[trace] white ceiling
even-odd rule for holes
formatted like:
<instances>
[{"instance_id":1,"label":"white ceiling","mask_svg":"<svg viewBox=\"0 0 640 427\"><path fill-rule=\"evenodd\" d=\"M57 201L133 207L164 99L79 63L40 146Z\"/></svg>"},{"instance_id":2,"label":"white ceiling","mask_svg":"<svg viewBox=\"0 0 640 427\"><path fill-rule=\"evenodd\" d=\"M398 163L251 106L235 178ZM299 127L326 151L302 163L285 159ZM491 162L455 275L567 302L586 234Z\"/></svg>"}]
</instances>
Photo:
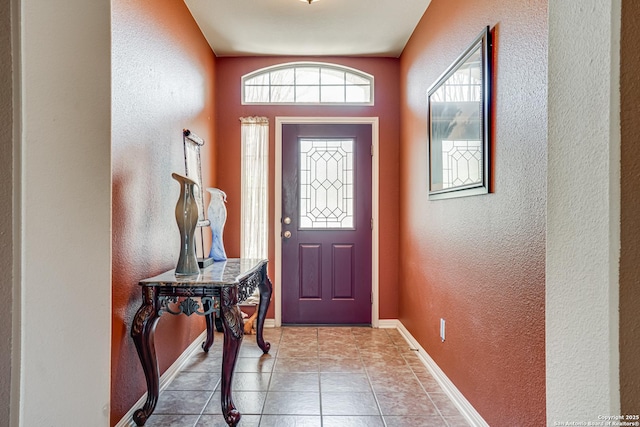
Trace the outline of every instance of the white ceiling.
<instances>
[{"instance_id":1,"label":"white ceiling","mask_svg":"<svg viewBox=\"0 0 640 427\"><path fill-rule=\"evenodd\" d=\"M311 4L297 0L184 0L213 50L217 56L290 55L374 56L398 57L429 4L431 0L320 0Z\"/></svg>"}]
</instances>

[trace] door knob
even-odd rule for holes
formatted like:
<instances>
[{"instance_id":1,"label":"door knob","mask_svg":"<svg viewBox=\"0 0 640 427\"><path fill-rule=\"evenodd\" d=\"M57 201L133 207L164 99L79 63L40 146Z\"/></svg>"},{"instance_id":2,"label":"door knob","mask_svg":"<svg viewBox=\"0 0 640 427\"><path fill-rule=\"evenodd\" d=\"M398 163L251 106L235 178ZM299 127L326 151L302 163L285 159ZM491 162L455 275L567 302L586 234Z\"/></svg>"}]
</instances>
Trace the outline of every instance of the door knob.
<instances>
[{"instance_id":1,"label":"door knob","mask_svg":"<svg viewBox=\"0 0 640 427\"><path fill-rule=\"evenodd\" d=\"M289 217L285 217L283 221L284 223L284 224L288 225L291 224L291 218Z\"/></svg>"},{"instance_id":2,"label":"door knob","mask_svg":"<svg viewBox=\"0 0 640 427\"><path fill-rule=\"evenodd\" d=\"M283 234L284 238L289 239L291 236L291 232L287 230L287 232L286 230Z\"/></svg>"}]
</instances>

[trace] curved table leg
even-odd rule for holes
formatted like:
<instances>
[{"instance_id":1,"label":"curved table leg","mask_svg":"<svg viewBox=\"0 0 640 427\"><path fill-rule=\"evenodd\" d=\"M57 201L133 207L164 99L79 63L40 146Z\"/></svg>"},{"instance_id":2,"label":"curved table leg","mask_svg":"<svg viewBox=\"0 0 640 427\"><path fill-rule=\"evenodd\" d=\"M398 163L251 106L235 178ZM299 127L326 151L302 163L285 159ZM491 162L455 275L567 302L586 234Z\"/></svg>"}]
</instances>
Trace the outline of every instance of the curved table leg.
<instances>
[{"instance_id":1,"label":"curved table leg","mask_svg":"<svg viewBox=\"0 0 640 427\"><path fill-rule=\"evenodd\" d=\"M144 372L148 391L146 401L143 407L134 412L133 419L138 426L143 426L156 407L159 393L159 375L154 340L155 330L159 317L157 307L157 289L154 287L145 287L143 290L143 303L136 313L132 326L131 335L134 341Z\"/></svg>"},{"instance_id":2,"label":"curved table leg","mask_svg":"<svg viewBox=\"0 0 640 427\"><path fill-rule=\"evenodd\" d=\"M266 265L262 274L263 275L263 279L259 285L260 297L260 302L258 310L256 330L256 335L257 345L262 349L265 354L269 352L271 346L269 342L265 342L263 336L263 329L267 311L270 303L272 292L272 284L266 273Z\"/></svg>"},{"instance_id":3,"label":"curved table leg","mask_svg":"<svg viewBox=\"0 0 640 427\"><path fill-rule=\"evenodd\" d=\"M236 408L233 402L231 388L233 378L233 374L237 358L243 338L243 322L241 312L237 304L238 291L236 287L223 287L221 301L222 320L224 331L224 337L222 367L221 392L221 407L225 420L229 426L236 426L241 418L241 414Z\"/></svg>"},{"instance_id":4,"label":"curved table leg","mask_svg":"<svg viewBox=\"0 0 640 427\"><path fill-rule=\"evenodd\" d=\"M221 332L223 332L224 331L222 323L222 320L219 318L221 317L215 317L214 321L216 329L216 331Z\"/></svg>"},{"instance_id":5,"label":"curved table leg","mask_svg":"<svg viewBox=\"0 0 640 427\"><path fill-rule=\"evenodd\" d=\"M214 313L212 312L205 316L206 330L207 332L205 341L202 345L204 352L208 352L214 342L214 330L213 332L214 324ZM212 301L207 298L203 298L202 301L203 308L205 312L209 311L212 307Z\"/></svg>"}]
</instances>

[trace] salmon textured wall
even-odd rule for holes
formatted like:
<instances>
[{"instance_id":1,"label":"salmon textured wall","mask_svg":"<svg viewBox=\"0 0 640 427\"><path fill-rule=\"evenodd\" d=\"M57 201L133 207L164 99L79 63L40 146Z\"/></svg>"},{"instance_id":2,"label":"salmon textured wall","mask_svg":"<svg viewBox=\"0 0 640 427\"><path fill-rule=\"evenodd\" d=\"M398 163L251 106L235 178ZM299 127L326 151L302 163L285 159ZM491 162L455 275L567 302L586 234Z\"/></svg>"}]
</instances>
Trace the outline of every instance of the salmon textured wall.
<instances>
[{"instance_id":1,"label":"salmon textured wall","mask_svg":"<svg viewBox=\"0 0 640 427\"><path fill-rule=\"evenodd\" d=\"M113 295L111 425L116 424L146 390L143 372L130 335L131 322L142 301L138 281L175 267L179 252L179 235L174 213L180 186L171 177L172 172L184 173L182 129L189 128L207 141L203 151L203 183L214 186L212 163L215 151L213 124L215 112L214 103L215 57L182 1L168 0L162 2L162 7L152 0L116 0L112 2L113 112L112 173L113 207L112 213ZM202 319L163 315L159 322L155 339L161 374L205 328Z\"/></svg>"},{"instance_id":2,"label":"salmon textured wall","mask_svg":"<svg viewBox=\"0 0 640 427\"><path fill-rule=\"evenodd\" d=\"M538 426L545 425L545 233L547 98L547 4L545 0L518 2L495 0L480 2L468 0L433 0L418 25L401 57L401 124L400 185L401 189L400 246L400 320L486 421L493 426ZM428 201L427 90L487 25L491 26L494 39L492 123L493 189L492 194L434 201ZM442 317L446 322L446 342L439 339L439 322Z\"/></svg>"},{"instance_id":3,"label":"salmon textured wall","mask_svg":"<svg viewBox=\"0 0 640 427\"><path fill-rule=\"evenodd\" d=\"M219 185L228 195L228 214L224 238L227 255L231 257L240 256L240 117L251 116L264 116L269 118L269 184L270 192L269 223L270 230L269 259L274 260L273 224L274 220L275 116L321 117L326 116L343 117L379 117L380 136L380 246L382 255L380 262L380 319L397 318L397 287L398 269L397 265L398 243L397 237L398 229L399 102L398 79L399 61L393 58L275 57L246 57L232 58L222 57L217 59L217 115L216 126L218 145L217 177ZM373 75L375 79L375 106L271 106L241 105L241 77L245 74L268 66L295 61L315 61L333 63L358 69ZM273 277L274 268L271 262L269 274ZM272 303L269 316L274 312Z\"/></svg>"}]
</instances>

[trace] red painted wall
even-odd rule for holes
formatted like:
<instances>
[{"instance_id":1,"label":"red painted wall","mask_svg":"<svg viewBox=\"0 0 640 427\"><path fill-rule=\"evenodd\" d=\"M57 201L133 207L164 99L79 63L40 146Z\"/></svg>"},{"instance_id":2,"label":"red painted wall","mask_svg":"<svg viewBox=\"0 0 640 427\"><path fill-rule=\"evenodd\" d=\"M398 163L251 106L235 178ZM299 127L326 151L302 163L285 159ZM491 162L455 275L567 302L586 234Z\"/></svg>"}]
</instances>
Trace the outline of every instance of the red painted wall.
<instances>
[{"instance_id":1,"label":"red painted wall","mask_svg":"<svg viewBox=\"0 0 640 427\"><path fill-rule=\"evenodd\" d=\"M412 36L401 57L400 252L400 319L456 386L491 426L545 426L545 237L546 149L547 1L541 0L516 2L504 0L433 0ZM486 25L491 25L494 34L493 145L493 194L434 201L428 201L428 168L426 106L428 88L467 47ZM446 319L446 342L439 340L439 318Z\"/></svg>"},{"instance_id":2,"label":"red painted wall","mask_svg":"<svg viewBox=\"0 0 640 427\"><path fill-rule=\"evenodd\" d=\"M203 152L203 181L208 185L216 185L211 164L215 161L214 106L215 57L196 25L182 0L164 0L160 8L154 0L113 0L112 5L113 108L112 137L112 189L113 193L112 230L113 300L111 425L117 423L146 390L144 377L135 348L129 334L133 316L142 302L138 281L174 267L179 253L179 234L173 213L179 194L179 186L171 177L172 172L184 173L182 129L187 127L206 140ZM165 314L159 321L155 340L161 373L166 370L205 327L202 318L176 317Z\"/></svg>"},{"instance_id":3,"label":"red painted wall","mask_svg":"<svg viewBox=\"0 0 640 427\"><path fill-rule=\"evenodd\" d=\"M399 60L391 58L337 58L329 57L315 58L293 57L247 57L233 58L221 57L216 62L217 113L215 126L218 143L218 160L216 167L218 184L228 195L228 215L224 238L228 256L235 257L240 254L240 125L239 118L247 116L267 116L270 122L269 171L271 204L269 214L270 237L273 233L274 212L275 116L300 116L305 117L330 116L379 117L380 129L380 245L382 257L380 263L380 319L397 318L398 246L398 203L399 199L398 178L399 154L399 97L398 82ZM361 70L373 75L375 79L375 106L257 106L241 105L241 77L245 74L266 67L282 63L307 60L340 64ZM272 238L269 243L269 260L274 260L275 243ZM273 278L273 262L270 266L270 274ZM268 316L273 316L273 305Z\"/></svg>"}]
</instances>

